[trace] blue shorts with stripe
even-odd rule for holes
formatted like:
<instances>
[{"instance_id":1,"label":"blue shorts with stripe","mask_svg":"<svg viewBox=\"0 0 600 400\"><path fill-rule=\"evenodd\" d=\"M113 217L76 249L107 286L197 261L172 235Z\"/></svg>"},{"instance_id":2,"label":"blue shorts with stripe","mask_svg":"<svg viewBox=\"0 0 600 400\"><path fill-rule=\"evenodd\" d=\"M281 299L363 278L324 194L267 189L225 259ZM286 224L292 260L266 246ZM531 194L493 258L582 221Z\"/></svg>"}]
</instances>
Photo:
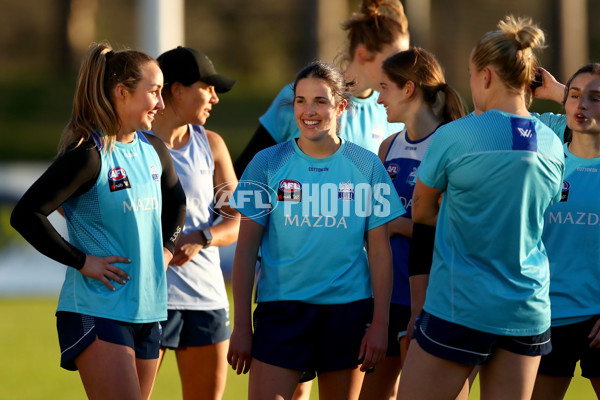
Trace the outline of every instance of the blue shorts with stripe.
<instances>
[{"instance_id":1,"label":"blue shorts with stripe","mask_svg":"<svg viewBox=\"0 0 600 400\"><path fill-rule=\"evenodd\" d=\"M549 353L552 348L550 341L550 329L539 335L527 336L505 336L479 331L457 324L452 323L434 316L423 310L416 320L413 337L425 351L437 357L468 365L481 365L493 356L495 350L500 348L518 354L528 356L541 356Z\"/></svg>"},{"instance_id":2,"label":"blue shorts with stripe","mask_svg":"<svg viewBox=\"0 0 600 400\"><path fill-rule=\"evenodd\" d=\"M77 370L75 360L89 345L97 339L114 344L128 346L134 350L136 358L145 359L155 359L159 356L161 329L159 322L143 323L131 323L87 315L70 312L60 311L56 313L58 337L61 350L61 367L73 371Z\"/></svg>"}]
</instances>

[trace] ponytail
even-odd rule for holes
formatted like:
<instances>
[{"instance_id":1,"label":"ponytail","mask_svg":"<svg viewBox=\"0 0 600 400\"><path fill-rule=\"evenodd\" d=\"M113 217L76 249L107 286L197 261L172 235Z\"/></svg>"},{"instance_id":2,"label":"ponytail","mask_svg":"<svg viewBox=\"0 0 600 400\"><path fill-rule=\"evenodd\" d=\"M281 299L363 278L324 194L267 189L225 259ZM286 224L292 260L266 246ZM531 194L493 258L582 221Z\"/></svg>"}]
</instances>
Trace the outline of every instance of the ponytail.
<instances>
[{"instance_id":1,"label":"ponytail","mask_svg":"<svg viewBox=\"0 0 600 400\"><path fill-rule=\"evenodd\" d=\"M121 126L121 122L118 117L111 96L113 91L118 84L122 84L130 90L135 91L139 82L142 78L142 66L149 62L157 62L147 54L133 50L126 50L114 52L108 43L100 43L92 45L84 57L78 75L73 103L73 108L71 118L64 130L59 145L59 154L64 152L68 146L74 144L78 146L83 142L89 140L92 134L98 135L101 145L111 151L116 140L116 136Z\"/></svg>"}]
</instances>

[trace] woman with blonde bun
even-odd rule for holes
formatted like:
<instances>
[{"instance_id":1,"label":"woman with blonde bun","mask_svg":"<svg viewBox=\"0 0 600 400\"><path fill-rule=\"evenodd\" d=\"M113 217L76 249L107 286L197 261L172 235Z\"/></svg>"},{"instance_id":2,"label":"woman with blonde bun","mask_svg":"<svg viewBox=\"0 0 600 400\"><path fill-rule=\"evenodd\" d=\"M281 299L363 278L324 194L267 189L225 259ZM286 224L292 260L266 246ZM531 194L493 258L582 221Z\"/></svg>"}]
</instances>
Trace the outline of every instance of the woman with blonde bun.
<instances>
[{"instance_id":1,"label":"woman with blonde bun","mask_svg":"<svg viewBox=\"0 0 600 400\"><path fill-rule=\"evenodd\" d=\"M497 30L486 33L472 50L469 66L470 81L475 113L440 127L434 136L420 166L413 196L412 216L415 222L436 226L434 257L423 310L417 319L413 336L400 381L398 399L454 399L475 367L479 366L481 397L485 399L530 399L540 358L550 351L550 315L548 259L541 239L544 213L549 204L560 201L564 163L562 144L559 138L528 111L529 88L537 67L533 50L543 47L544 33L529 20L508 16L500 22Z\"/></svg>"}]
</instances>

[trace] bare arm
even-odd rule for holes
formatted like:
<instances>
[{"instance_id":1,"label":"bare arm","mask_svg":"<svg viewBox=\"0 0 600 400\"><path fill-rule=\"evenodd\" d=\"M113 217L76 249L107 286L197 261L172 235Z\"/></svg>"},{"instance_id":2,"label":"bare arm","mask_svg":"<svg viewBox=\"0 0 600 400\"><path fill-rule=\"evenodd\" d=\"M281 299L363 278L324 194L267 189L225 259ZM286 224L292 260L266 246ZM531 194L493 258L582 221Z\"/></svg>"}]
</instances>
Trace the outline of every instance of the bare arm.
<instances>
[{"instance_id":1,"label":"bare arm","mask_svg":"<svg viewBox=\"0 0 600 400\"><path fill-rule=\"evenodd\" d=\"M402 235L408 237L412 237L412 226L413 224L411 219L401 216L392 221L388 224L390 237L397 235ZM394 139L398 134L397 133L390 136L383 141L380 146L378 152L378 156L383 164L385 163L385 159L392 143Z\"/></svg>"},{"instance_id":2,"label":"bare arm","mask_svg":"<svg viewBox=\"0 0 600 400\"><path fill-rule=\"evenodd\" d=\"M252 294L254 284L255 268L258 252L264 229L262 225L250 219L241 220L239 236L234 259L232 277L232 283L234 303L234 326L230 341L227 359L232 368L239 374L248 372L251 364L252 324L251 318Z\"/></svg>"},{"instance_id":3,"label":"bare arm","mask_svg":"<svg viewBox=\"0 0 600 400\"><path fill-rule=\"evenodd\" d=\"M206 130L207 137L210 145L215 165L213 184L215 189L216 201L220 213L223 218L220 222L208 228L213 238L210 246L226 246L234 242L237 238L239 227L239 212L228 205L228 201L232 193L234 192L238 182L233 169L232 161L225 143L221 136L212 131ZM190 261L200 250L206 246L206 241L200 230L196 230L182 236L179 241L174 255L171 261L173 265L181 266Z\"/></svg>"},{"instance_id":4,"label":"bare arm","mask_svg":"<svg viewBox=\"0 0 600 400\"><path fill-rule=\"evenodd\" d=\"M398 235L402 235L408 237L412 237L413 227L413 221L409 218L401 216L389 222L389 233L390 237Z\"/></svg>"},{"instance_id":5,"label":"bare arm","mask_svg":"<svg viewBox=\"0 0 600 400\"><path fill-rule=\"evenodd\" d=\"M413 275L409 278L411 299L411 317L407 329L407 336L409 339L406 343L408 348L414 329L416 318L422 311L425 301L427 288L428 286L429 274Z\"/></svg>"},{"instance_id":6,"label":"bare arm","mask_svg":"<svg viewBox=\"0 0 600 400\"><path fill-rule=\"evenodd\" d=\"M230 155L226 145L222 137L213 131L208 130L206 131L215 164L214 183L216 195L228 193L231 194L235 191L238 182ZM226 246L236 241L238 236L240 221L239 219L240 215L238 211L231 207L227 201L222 201L220 205L219 212L223 218L222 221L210 228L213 239L212 245L217 246Z\"/></svg>"},{"instance_id":7,"label":"bare arm","mask_svg":"<svg viewBox=\"0 0 600 400\"><path fill-rule=\"evenodd\" d=\"M432 226L436 226L437 218L439 211L439 200L443 191L442 189L432 188L422 183L418 177L413 194L412 214L412 218L414 222Z\"/></svg>"},{"instance_id":8,"label":"bare arm","mask_svg":"<svg viewBox=\"0 0 600 400\"><path fill-rule=\"evenodd\" d=\"M359 359L363 359L361 370L366 371L385 358L387 347L387 334L389 322L389 310L391 298L393 277L392 266L392 255L389 241L388 224L384 224L368 231L368 255L374 299L374 310L372 322L365 335L362 341L360 350Z\"/></svg>"}]
</instances>

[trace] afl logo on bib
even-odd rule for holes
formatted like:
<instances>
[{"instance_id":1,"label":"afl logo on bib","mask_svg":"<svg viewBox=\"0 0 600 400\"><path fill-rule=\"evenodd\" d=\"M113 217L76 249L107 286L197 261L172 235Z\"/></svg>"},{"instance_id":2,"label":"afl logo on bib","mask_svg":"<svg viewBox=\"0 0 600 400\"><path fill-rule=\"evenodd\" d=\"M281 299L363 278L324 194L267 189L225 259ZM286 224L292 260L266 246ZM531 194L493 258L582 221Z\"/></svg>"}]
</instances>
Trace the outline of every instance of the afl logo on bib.
<instances>
[{"instance_id":1,"label":"afl logo on bib","mask_svg":"<svg viewBox=\"0 0 600 400\"><path fill-rule=\"evenodd\" d=\"M396 178L399 169L397 164L389 164L387 168L387 171L392 181Z\"/></svg>"},{"instance_id":2,"label":"afl logo on bib","mask_svg":"<svg viewBox=\"0 0 600 400\"><path fill-rule=\"evenodd\" d=\"M563 181L561 197L561 202L566 202L568 199L570 187L570 185L567 181Z\"/></svg>"},{"instance_id":3,"label":"afl logo on bib","mask_svg":"<svg viewBox=\"0 0 600 400\"><path fill-rule=\"evenodd\" d=\"M131 188L131 186L126 173L124 169L120 167L112 168L108 173L108 178L109 188L111 192L119 191L120 190L127 189Z\"/></svg>"},{"instance_id":4,"label":"afl logo on bib","mask_svg":"<svg viewBox=\"0 0 600 400\"><path fill-rule=\"evenodd\" d=\"M302 195L302 185L300 182L293 180L285 179L280 181L278 186L277 197L279 201L300 202Z\"/></svg>"}]
</instances>

